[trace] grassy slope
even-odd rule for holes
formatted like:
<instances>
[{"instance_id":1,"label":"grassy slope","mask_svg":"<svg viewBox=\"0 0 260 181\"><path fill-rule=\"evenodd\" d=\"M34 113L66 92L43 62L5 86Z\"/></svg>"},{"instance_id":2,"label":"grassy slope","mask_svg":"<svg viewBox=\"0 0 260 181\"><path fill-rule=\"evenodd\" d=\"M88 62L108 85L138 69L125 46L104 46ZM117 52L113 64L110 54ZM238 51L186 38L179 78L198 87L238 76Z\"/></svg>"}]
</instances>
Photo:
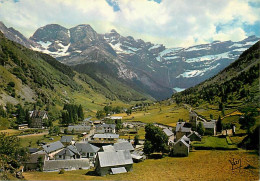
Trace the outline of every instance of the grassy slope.
<instances>
[{"instance_id":1,"label":"grassy slope","mask_svg":"<svg viewBox=\"0 0 260 181\"><path fill-rule=\"evenodd\" d=\"M150 159L140 163L134 164L134 168L132 172L122 174L114 175L109 175L102 177L96 176L86 175L87 172L91 173L91 171L84 170L70 171L65 172L65 174L59 174L56 172L51 172L47 173L41 172L27 172L23 173L26 180L258 180L259 178L258 173L258 169L242 169L245 167L249 164L257 168L258 168L258 156L255 154L250 152L239 150L241 151L195 151L190 153L189 157L181 158L168 157L161 159L153 160L155 159ZM237 159L242 159L242 168L238 170L231 171L231 165L229 161L234 158Z\"/></svg>"},{"instance_id":2,"label":"grassy slope","mask_svg":"<svg viewBox=\"0 0 260 181\"><path fill-rule=\"evenodd\" d=\"M18 103L33 102L36 100L40 100L42 109L46 104L47 101L53 104L59 109L62 107L63 103L68 102L79 104L82 104L86 114L93 116L97 110L102 109L106 104L111 103L114 105L118 105L126 107L130 107L130 104L137 102L130 99L133 97L129 97L129 101L125 102L116 97L112 99L106 96L112 92L89 77L87 77L87 81L82 81L79 77L79 75L66 66L60 63L51 57L38 52L35 52L8 40L1 35L0 40L0 52L1 56L0 60L6 65L0 65L0 74L1 78L0 87L0 94L3 93L1 101L0 99L0 104L6 104L8 101L14 104ZM15 82L15 90L16 96L14 99L5 89L10 81ZM140 95L134 97L136 101L145 99L149 101L149 97ZM14 75L14 68L19 68L19 75ZM26 88L28 97L23 95L24 87ZM99 91L95 90L98 86Z\"/></svg>"},{"instance_id":3,"label":"grassy slope","mask_svg":"<svg viewBox=\"0 0 260 181\"><path fill-rule=\"evenodd\" d=\"M134 113L133 111L131 115L127 115L126 113L118 114L114 115L117 116L122 116L124 121L140 121L146 123L158 123L171 126L176 126L177 121L180 119L188 120L189 118L189 114L188 110L183 107L180 107L175 104L169 105L164 104L165 102L160 103L162 104L157 103L151 106L150 106L145 110L139 110L135 112Z\"/></svg>"}]
</instances>

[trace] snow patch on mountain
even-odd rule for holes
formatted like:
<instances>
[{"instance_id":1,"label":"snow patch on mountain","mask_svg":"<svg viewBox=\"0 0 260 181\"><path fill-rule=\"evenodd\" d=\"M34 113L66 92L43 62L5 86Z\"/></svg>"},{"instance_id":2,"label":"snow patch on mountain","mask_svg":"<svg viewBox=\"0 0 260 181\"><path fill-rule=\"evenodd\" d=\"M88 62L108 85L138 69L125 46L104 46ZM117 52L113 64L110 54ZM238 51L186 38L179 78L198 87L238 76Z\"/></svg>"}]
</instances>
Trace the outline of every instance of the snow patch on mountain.
<instances>
[{"instance_id":1,"label":"snow patch on mountain","mask_svg":"<svg viewBox=\"0 0 260 181\"><path fill-rule=\"evenodd\" d=\"M45 42L41 41L36 42L41 45L44 49L48 49L49 47L52 43L53 42L47 41Z\"/></svg>"},{"instance_id":2,"label":"snow patch on mountain","mask_svg":"<svg viewBox=\"0 0 260 181\"><path fill-rule=\"evenodd\" d=\"M153 46L148 49L150 51L154 49L156 49L162 46L161 44L157 44Z\"/></svg>"},{"instance_id":3,"label":"snow patch on mountain","mask_svg":"<svg viewBox=\"0 0 260 181\"><path fill-rule=\"evenodd\" d=\"M185 88L174 87L176 88L172 88L177 92L180 92L185 90Z\"/></svg>"},{"instance_id":4,"label":"snow patch on mountain","mask_svg":"<svg viewBox=\"0 0 260 181\"><path fill-rule=\"evenodd\" d=\"M208 55L200 57L193 58L189 59L186 59L186 62L189 63L196 62L200 62L212 60L226 59L233 59L232 55L230 55L230 52L226 52L224 53L213 55Z\"/></svg>"},{"instance_id":5,"label":"snow patch on mountain","mask_svg":"<svg viewBox=\"0 0 260 181\"><path fill-rule=\"evenodd\" d=\"M188 78L199 76L203 76L205 73L206 72L214 69L220 65L220 63L219 63L214 66L209 67L199 70L187 70L183 73L177 76L176 78L181 78L179 77Z\"/></svg>"},{"instance_id":6,"label":"snow patch on mountain","mask_svg":"<svg viewBox=\"0 0 260 181\"><path fill-rule=\"evenodd\" d=\"M197 47L199 46L190 47L184 50L186 51L190 52L188 51L195 51L204 50L208 50L212 47L209 45L208 46L200 47L201 46Z\"/></svg>"}]
</instances>

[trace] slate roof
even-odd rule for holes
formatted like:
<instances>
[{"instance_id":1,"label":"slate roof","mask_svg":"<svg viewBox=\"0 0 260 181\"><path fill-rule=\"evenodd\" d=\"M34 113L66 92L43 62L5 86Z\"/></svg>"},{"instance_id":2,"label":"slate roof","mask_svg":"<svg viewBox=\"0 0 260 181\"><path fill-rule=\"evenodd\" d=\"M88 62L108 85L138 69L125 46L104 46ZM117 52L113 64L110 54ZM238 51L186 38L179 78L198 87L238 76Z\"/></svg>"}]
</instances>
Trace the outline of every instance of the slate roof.
<instances>
[{"instance_id":1,"label":"slate roof","mask_svg":"<svg viewBox=\"0 0 260 181\"><path fill-rule=\"evenodd\" d=\"M41 157L43 158L43 162L45 160L45 156L47 155L43 154L32 154L29 156L29 160L25 163L37 163L38 162L38 158Z\"/></svg>"},{"instance_id":2,"label":"slate roof","mask_svg":"<svg viewBox=\"0 0 260 181\"><path fill-rule=\"evenodd\" d=\"M84 159L80 158L82 159L77 159L59 160L46 160L44 163L43 171L57 171L63 168L63 169L67 170L66 169L70 170L73 169L78 169L82 168L87 169L89 168L89 161L88 159Z\"/></svg>"},{"instance_id":3,"label":"slate roof","mask_svg":"<svg viewBox=\"0 0 260 181\"><path fill-rule=\"evenodd\" d=\"M95 153L99 151L101 149L89 143L76 143L75 146L77 149L79 153Z\"/></svg>"},{"instance_id":4,"label":"slate roof","mask_svg":"<svg viewBox=\"0 0 260 181\"><path fill-rule=\"evenodd\" d=\"M123 142L117 143L114 144L114 148L116 151L121 150L126 150L133 151L134 149L132 145L132 144L127 141Z\"/></svg>"},{"instance_id":5,"label":"slate roof","mask_svg":"<svg viewBox=\"0 0 260 181\"><path fill-rule=\"evenodd\" d=\"M54 154L59 156L60 155L71 156L71 157L75 155L69 148L65 148L63 149L59 152L56 154Z\"/></svg>"},{"instance_id":6,"label":"slate roof","mask_svg":"<svg viewBox=\"0 0 260 181\"><path fill-rule=\"evenodd\" d=\"M76 147L72 145L70 145L66 148L70 149L73 153L80 155L80 154Z\"/></svg>"},{"instance_id":7,"label":"slate roof","mask_svg":"<svg viewBox=\"0 0 260 181\"><path fill-rule=\"evenodd\" d=\"M116 151L114 147L115 146L109 145L104 145L106 146L102 146L103 151L106 152L115 152Z\"/></svg>"},{"instance_id":8,"label":"slate roof","mask_svg":"<svg viewBox=\"0 0 260 181\"><path fill-rule=\"evenodd\" d=\"M187 147L191 146L183 139L181 138L176 142L175 141L174 146L180 142L181 142Z\"/></svg>"},{"instance_id":9,"label":"slate roof","mask_svg":"<svg viewBox=\"0 0 260 181\"><path fill-rule=\"evenodd\" d=\"M215 126L215 122L202 122L204 126L205 129L213 129Z\"/></svg>"},{"instance_id":10,"label":"slate roof","mask_svg":"<svg viewBox=\"0 0 260 181\"><path fill-rule=\"evenodd\" d=\"M201 134L200 136L199 133L195 131L193 131L187 136L188 138L194 134L198 137L201 138Z\"/></svg>"},{"instance_id":11,"label":"slate roof","mask_svg":"<svg viewBox=\"0 0 260 181\"><path fill-rule=\"evenodd\" d=\"M58 141L45 145L42 146L42 147L46 153L50 153L58 150L64 147L62 143L59 141Z\"/></svg>"},{"instance_id":12,"label":"slate roof","mask_svg":"<svg viewBox=\"0 0 260 181\"><path fill-rule=\"evenodd\" d=\"M30 154L34 153L38 151L38 148L30 148L28 149L30 153Z\"/></svg>"},{"instance_id":13,"label":"slate roof","mask_svg":"<svg viewBox=\"0 0 260 181\"><path fill-rule=\"evenodd\" d=\"M185 135L180 139L182 139L188 143L190 142L190 138L189 138Z\"/></svg>"},{"instance_id":14,"label":"slate roof","mask_svg":"<svg viewBox=\"0 0 260 181\"><path fill-rule=\"evenodd\" d=\"M179 130L182 132L186 132L184 133L191 132L191 128L183 127Z\"/></svg>"},{"instance_id":15,"label":"slate roof","mask_svg":"<svg viewBox=\"0 0 260 181\"><path fill-rule=\"evenodd\" d=\"M48 113L45 111L41 111L35 110L31 112L31 118L41 118L46 114Z\"/></svg>"},{"instance_id":16,"label":"slate roof","mask_svg":"<svg viewBox=\"0 0 260 181\"><path fill-rule=\"evenodd\" d=\"M101 168L102 167L117 166L124 165L133 164L133 161L131 155L129 151L119 151L117 152L98 152L98 160Z\"/></svg>"},{"instance_id":17,"label":"slate roof","mask_svg":"<svg viewBox=\"0 0 260 181\"><path fill-rule=\"evenodd\" d=\"M119 138L119 135L117 134L112 134L107 133L103 134L96 134L92 137L95 138Z\"/></svg>"},{"instance_id":18,"label":"slate roof","mask_svg":"<svg viewBox=\"0 0 260 181\"><path fill-rule=\"evenodd\" d=\"M185 122L177 122L176 127L176 131L177 133L180 129L181 128L184 126Z\"/></svg>"},{"instance_id":19,"label":"slate roof","mask_svg":"<svg viewBox=\"0 0 260 181\"><path fill-rule=\"evenodd\" d=\"M173 135L173 132L167 128L166 128L162 130L164 131L163 132L169 137Z\"/></svg>"},{"instance_id":20,"label":"slate roof","mask_svg":"<svg viewBox=\"0 0 260 181\"><path fill-rule=\"evenodd\" d=\"M87 129L87 130L91 130L91 126L77 125L72 125L74 126L70 125L72 126L68 126L68 130L74 130L72 129L76 130L74 131L79 130L84 128L84 130Z\"/></svg>"},{"instance_id":21,"label":"slate roof","mask_svg":"<svg viewBox=\"0 0 260 181\"><path fill-rule=\"evenodd\" d=\"M97 127L95 128L101 127L106 128L110 128L115 129L116 125L114 124L100 124L95 126Z\"/></svg>"},{"instance_id":22,"label":"slate roof","mask_svg":"<svg viewBox=\"0 0 260 181\"><path fill-rule=\"evenodd\" d=\"M116 168L111 168L112 174L126 173L127 172L125 168L126 167L118 167Z\"/></svg>"},{"instance_id":23,"label":"slate roof","mask_svg":"<svg viewBox=\"0 0 260 181\"><path fill-rule=\"evenodd\" d=\"M65 143L70 143L73 139L73 137L71 136L62 136L60 142Z\"/></svg>"},{"instance_id":24,"label":"slate roof","mask_svg":"<svg viewBox=\"0 0 260 181\"><path fill-rule=\"evenodd\" d=\"M188 132L191 132L191 128L185 127L184 128L185 122L177 122L176 128L176 132L181 131L182 132L186 132L184 133Z\"/></svg>"}]
</instances>

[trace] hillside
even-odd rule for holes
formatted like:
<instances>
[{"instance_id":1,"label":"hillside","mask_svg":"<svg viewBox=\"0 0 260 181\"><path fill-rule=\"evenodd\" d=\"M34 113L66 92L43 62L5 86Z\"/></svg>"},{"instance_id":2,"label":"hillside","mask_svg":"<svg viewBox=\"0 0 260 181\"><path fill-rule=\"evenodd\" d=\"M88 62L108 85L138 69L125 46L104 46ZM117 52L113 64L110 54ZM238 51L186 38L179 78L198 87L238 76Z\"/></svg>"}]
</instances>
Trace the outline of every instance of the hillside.
<instances>
[{"instance_id":1,"label":"hillside","mask_svg":"<svg viewBox=\"0 0 260 181\"><path fill-rule=\"evenodd\" d=\"M259 108L259 68L260 60L259 56L260 50L260 43L259 41L247 50L242 53L238 59L215 76L194 87L188 89L173 96L177 103L183 102L194 106L198 106L206 102L213 104L217 104L222 103L228 106L231 106L238 103L242 103L239 107L244 107Z\"/></svg>"},{"instance_id":2,"label":"hillside","mask_svg":"<svg viewBox=\"0 0 260 181\"><path fill-rule=\"evenodd\" d=\"M107 103L111 102L115 102L115 104L125 105L133 101L141 101L150 100L150 97L136 91L125 85L120 85L121 89L110 90L98 83L90 77L84 74L80 74L74 71L69 67L59 62L55 59L48 55L31 50L19 44L6 39L4 35L0 31L0 97L1 95L0 104L5 105L8 103L15 104L13 105L20 103L24 105L35 103L42 108L49 106L54 106L58 107L68 102L82 104L85 109L91 112L101 108Z\"/></svg>"}]
</instances>

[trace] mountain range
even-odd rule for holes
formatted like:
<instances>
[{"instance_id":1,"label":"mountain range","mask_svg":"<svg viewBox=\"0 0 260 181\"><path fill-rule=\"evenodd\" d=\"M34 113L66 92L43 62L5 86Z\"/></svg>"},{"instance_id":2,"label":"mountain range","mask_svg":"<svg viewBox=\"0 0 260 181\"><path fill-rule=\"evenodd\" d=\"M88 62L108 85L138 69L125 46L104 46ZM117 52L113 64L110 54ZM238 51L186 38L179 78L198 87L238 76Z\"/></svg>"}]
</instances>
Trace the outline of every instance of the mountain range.
<instances>
[{"instance_id":1,"label":"mountain range","mask_svg":"<svg viewBox=\"0 0 260 181\"><path fill-rule=\"evenodd\" d=\"M255 36L251 36L239 42L225 41L223 42L217 41L207 44L203 44L185 48L180 47L176 48L167 48L163 45L146 42L140 39L135 39L130 36L124 37L114 30L108 33L103 34L99 34L89 25L84 24L68 29L57 24L50 24L36 30L34 34L28 39L20 33L12 28L8 28L2 23L0 23L0 29L5 35L9 39L25 46L31 49L45 53L54 57L59 61L70 66L78 72L86 74L99 83L106 87L113 87L113 84L117 85L128 85L134 90L153 97L158 100L164 99L169 97L174 93L191 87L215 75L236 60L241 53L257 42L259 38Z\"/></svg>"}]
</instances>

